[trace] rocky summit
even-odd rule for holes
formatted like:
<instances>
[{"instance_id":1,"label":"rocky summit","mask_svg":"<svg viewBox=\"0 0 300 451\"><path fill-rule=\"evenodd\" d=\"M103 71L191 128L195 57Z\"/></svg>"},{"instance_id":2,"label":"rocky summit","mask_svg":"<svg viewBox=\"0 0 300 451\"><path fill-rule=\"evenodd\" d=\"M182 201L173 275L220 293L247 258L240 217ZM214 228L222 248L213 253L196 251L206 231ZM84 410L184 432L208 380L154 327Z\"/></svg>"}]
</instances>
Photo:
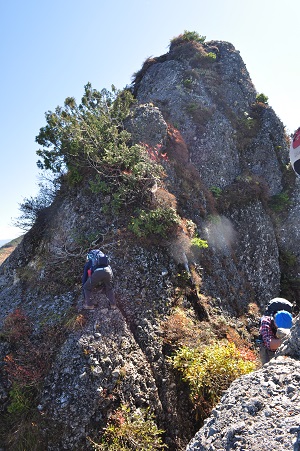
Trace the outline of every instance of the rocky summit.
<instances>
[{"instance_id":1,"label":"rocky summit","mask_svg":"<svg viewBox=\"0 0 300 451\"><path fill-rule=\"evenodd\" d=\"M230 42L208 41L194 32L186 32L172 40L167 54L147 59L124 90L98 91L87 84L80 105L68 96L64 106L46 114L46 124L37 135L39 167L54 173L55 189L49 198L43 191L37 201L28 201L23 208L23 221L29 226L21 241L0 267L0 450L58 451L168 449L172 451L225 450L299 449L300 400L298 396L300 343L299 335L300 209L300 184L289 162L290 137L263 93L258 93L238 50ZM273 359L262 367L256 342L260 317L270 299L281 296L294 304L294 326ZM87 253L90 248L101 248L108 256L113 272L117 308L111 309L102 287L93 292L94 311L84 310L81 280Z\"/></svg>"}]
</instances>

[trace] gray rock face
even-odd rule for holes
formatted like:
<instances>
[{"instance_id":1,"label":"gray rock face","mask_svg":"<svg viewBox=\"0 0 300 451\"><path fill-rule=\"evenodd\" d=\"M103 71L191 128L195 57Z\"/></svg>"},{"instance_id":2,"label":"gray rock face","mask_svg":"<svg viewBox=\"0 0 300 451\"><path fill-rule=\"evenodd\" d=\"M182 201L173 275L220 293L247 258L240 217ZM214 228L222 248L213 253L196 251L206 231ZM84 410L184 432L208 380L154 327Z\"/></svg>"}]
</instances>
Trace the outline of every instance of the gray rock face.
<instances>
[{"instance_id":1,"label":"gray rock face","mask_svg":"<svg viewBox=\"0 0 300 451\"><path fill-rule=\"evenodd\" d=\"M106 424L109 417L123 402L138 409L151 407L159 424L173 424L166 440L174 446L182 440L187 444L193 420L188 418L183 429L184 410L180 407L181 401L177 400L175 379L164 356L159 319L166 317L170 311L176 265L168 255L155 246L147 250L137 245L119 239L117 226L109 224L111 242L102 246L109 253L115 277L115 289L118 306L116 310L108 310L108 301L103 293L95 291L94 300L98 302L98 307L93 313L80 310L82 303L80 283L85 257L81 253L75 238L96 229L109 233L102 225L103 217L100 213L104 200L96 196L93 201L82 192L74 197L64 198L48 225L47 232L33 250L29 245L32 239L32 232L25 236L25 242L8 259L1 267L2 288L0 294L1 327L9 314L20 308L29 319L34 328L29 338L41 351L41 359L51 360L51 366L44 379L36 409L47 425L42 434L48 450L58 451L62 449L77 450L92 449L86 437L91 435L95 437ZM46 294L41 287L54 284L57 278L50 273L56 268L61 268L65 265L79 279L71 291L63 292L63 284L60 294ZM0 381L1 410L4 411L8 404L10 386L5 372ZM12 350L10 344L1 342L0 351L1 362ZM55 330L51 347L44 349L48 331ZM29 261L27 285L22 278L24 268ZM48 259L41 259L40 249L47 250ZM65 339L60 340L60 330L65 334ZM173 407L171 412L168 408L169 402Z\"/></svg>"},{"instance_id":2,"label":"gray rock face","mask_svg":"<svg viewBox=\"0 0 300 451\"><path fill-rule=\"evenodd\" d=\"M252 172L254 174L264 178L268 185L270 195L278 194L283 189L282 182L282 169L288 162L286 150L286 143L284 140L283 130L281 121L277 118L274 112L271 108L263 109L261 120L261 127L257 135L248 146L243 155L243 170Z\"/></svg>"},{"instance_id":3,"label":"gray rock face","mask_svg":"<svg viewBox=\"0 0 300 451\"><path fill-rule=\"evenodd\" d=\"M123 317L118 309L110 311L106 308L99 308L95 314L90 314L84 333L71 335L61 348L54 365L45 381L44 387L40 401L39 410L51 418L54 423L69 425L73 428L66 432L58 445L56 437L48 439L50 449L56 449L63 445L69 449L78 446L79 436L85 437L86 430L88 430L92 416L96 422L101 423L105 417L105 412L113 409L117 392L121 390L125 399L133 398L139 407L150 405L156 405L158 416L161 411L161 406L155 381L151 372L151 368L145 359L142 351L137 347L133 336L128 329ZM76 434L72 434L70 430L76 430ZM82 447L84 447L84 440L82 440Z\"/></svg>"},{"instance_id":4,"label":"gray rock face","mask_svg":"<svg viewBox=\"0 0 300 451\"><path fill-rule=\"evenodd\" d=\"M144 144L144 143L153 148L165 148L167 137L167 125L159 109L150 105L141 105L135 108L131 117L126 120L125 125L127 129L131 134L132 142Z\"/></svg>"},{"instance_id":5,"label":"gray rock face","mask_svg":"<svg viewBox=\"0 0 300 451\"><path fill-rule=\"evenodd\" d=\"M288 149L283 126L272 109L266 105L255 105L256 92L245 65L239 54L231 44L217 41L213 41L204 45L202 51L185 58L176 48L146 68L136 87L136 93L139 104L152 103L160 109L166 121L178 128L187 146L189 160L197 170L201 181L207 189L213 188L226 189L241 177L252 178L255 186L254 177L264 181L267 196L277 195L283 191L283 172L288 160ZM203 220L196 209L190 209L189 214L198 227L199 234L208 240L210 257L214 262L214 275L206 274L203 283L209 293L217 297L226 297L231 305L237 304L237 293L241 293L238 303L244 305L255 298L259 305L264 305L279 291L281 275L278 243L286 253L295 253L294 236L298 240L298 231L294 230L293 236L287 245L289 227L295 225L299 216L296 200L289 214L294 216L275 223L264 205L254 199L245 205L234 207L220 215L209 215ZM203 55L211 51L217 55L216 60L208 62ZM298 256L295 268L287 268L293 277L299 269L300 260ZM240 283L240 273L243 273L243 284ZM230 230L224 226L226 220ZM205 260L203 266L205 271Z\"/></svg>"},{"instance_id":6,"label":"gray rock face","mask_svg":"<svg viewBox=\"0 0 300 451\"><path fill-rule=\"evenodd\" d=\"M294 327L289 338L278 352L277 357L259 371L235 381L192 441L197 425L191 401L170 365L168 358L170 351L163 339L162 326L180 301L200 330L205 320L211 328L209 316L204 307L199 316L199 304L192 303L185 271L187 263L194 266L201 293L214 310L225 313L233 324L246 314L250 302L262 308L273 297L283 294L283 281L300 279L299 187L292 172L288 168L288 144L283 125L268 105L255 103L256 91L241 57L231 44L214 41L203 45L189 44L171 47L169 53L151 61L143 69L133 88L138 102L124 126L132 133L132 142L144 144L153 149L161 149L167 157L163 162L166 175L162 192L162 201L171 199L187 229L193 226L200 237L208 242L208 248L192 253L189 239L183 230L176 238L169 236L163 240L139 240L127 229L133 213L130 208L115 216L107 214L112 196L90 191L88 187L65 187L0 269L0 327L4 329L8 315L21 308L33 326L27 341L42 354L40 360L50 363L39 386L37 406L30 406L40 420L44 451L78 451L92 449L87 437L101 438L99 434L116 408L125 403L133 408L150 407L155 414L158 427L165 430L164 439L171 451L196 450L256 450L269 449L298 449L299 441L299 322ZM101 247L109 254L114 273L118 310L108 310L107 300L102 292L96 295L98 306L94 312L82 312L81 276L88 242ZM7 331L0 343L0 361L13 352L19 351L19 364L26 364L24 341L12 342ZM9 404L11 383L1 364L0 390L1 412L5 413ZM299 304L296 288L291 293ZM245 335L250 333L242 322Z\"/></svg>"},{"instance_id":7,"label":"gray rock face","mask_svg":"<svg viewBox=\"0 0 300 451\"><path fill-rule=\"evenodd\" d=\"M239 54L231 44L217 41L213 41L207 45L207 53L212 47L217 54L217 61L208 63L205 58L199 58L196 65L193 59L174 60L175 56L171 50L166 61L153 64L145 73L137 89L137 98L140 103L151 103L159 107L169 122L179 128L188 146L191 160L198 169L202 179L209 187L214 186L223 187L229 184L243 171L250 171L267 178L272 195L282 190L280 164L287 163L287 153L282 124L270 108L264 111L260 120L260 131L243 151L240 146L240 140L237 135L237 127L239 123L246 123L245 136L254 125L251 115L251 107L255 101L256 93L248 72ZM276 149L280 148L282 156L278 162Z\"/></svg>"},{"instance_id":8,"label":"gray rock face","mask_svg":"<svg viewBox=\"0 0 300 451\"><path fill-rule=\"evenodd\" d=\"M246 305L254 299L262 307L279 292L281 272L279 266L279 257L274 228L270 219L260 202L255 202L240 209L234 209L229 217L217 216L206 222L203 228L203 237L207 240L214 264L215 269L213 274L208 273L204 267L203 290L219 297L219 287L222 286L228 302L233 304L237 301L240 306ZM250 289L246 289L247 282ZM215 282L220 278L220 283Z\"/></svg>"},{"instance_id":9,"label":"gray rock face","mask_svg":"<svg viewBox=\"0 0 300 451\"><path fill-rule=\"evenodd\" d=\"M292 263L289 267L289 277L292 279L297 280L299 276L299 268L298 263L300 260L300 250L298 246L298 243L300 239L300 231L298 226L299 222L298 222L300 214L300 205L299 201L300 189L300 184L297 178L295 188L292 193L291 197L289 199L289 206L288 211L286 215L280 223L278 229L278 245L281 250L288 256L295 257L297 264Z\"/></svg>"},{"instance_id":10,"label":"gray rock face","mask_svg":"<svg viewBox=\"0 0 300 451\"><path fill-rule=\"evenodd\" d=\"M296 320L295 320L289 336L288 337L277 352L277 355L285 356L289 356L295 359L299 360L300 356L300 317L298 316Z\"/></svg>"}]
</instances>

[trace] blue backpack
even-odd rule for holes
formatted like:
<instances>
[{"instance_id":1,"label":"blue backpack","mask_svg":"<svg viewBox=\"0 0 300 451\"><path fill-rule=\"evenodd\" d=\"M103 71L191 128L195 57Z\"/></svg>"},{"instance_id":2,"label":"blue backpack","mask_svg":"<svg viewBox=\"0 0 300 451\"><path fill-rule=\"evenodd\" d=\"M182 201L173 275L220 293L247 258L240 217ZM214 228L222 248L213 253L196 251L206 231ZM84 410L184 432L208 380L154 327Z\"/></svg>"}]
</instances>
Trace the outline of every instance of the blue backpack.
<instances>
[{"instance_id":1,"label":"blue backpack","mask_svg":"<svg viewBox=\"0 0 300 451\"><path fill-rule=\"evenodd\" d=\"M92 261L92 272L93 272L98 268L103 268L108 266L109 265L109 261L108 256L98 249L96 249L90 251L87 256L87 259Z\"/></svg>"},{"instance_id":2,"label":"blue backpack","mask_svg":"<svg viewBox=\"0 0 300 451\"><path fill-rule=\"evenodd\" d=\"M288 312L292 314L293 312L293 304L287 300L283 298L273 298L267 305L264 312L263 316L270 316L274 318L277 312L283 310ZM260 333L256 342L258 344L262 343L262 338ZM259 326L258 324L259 330L261 326L261 322L263 317L261 317L259 321Z\"/></svg>"}]
</instances>

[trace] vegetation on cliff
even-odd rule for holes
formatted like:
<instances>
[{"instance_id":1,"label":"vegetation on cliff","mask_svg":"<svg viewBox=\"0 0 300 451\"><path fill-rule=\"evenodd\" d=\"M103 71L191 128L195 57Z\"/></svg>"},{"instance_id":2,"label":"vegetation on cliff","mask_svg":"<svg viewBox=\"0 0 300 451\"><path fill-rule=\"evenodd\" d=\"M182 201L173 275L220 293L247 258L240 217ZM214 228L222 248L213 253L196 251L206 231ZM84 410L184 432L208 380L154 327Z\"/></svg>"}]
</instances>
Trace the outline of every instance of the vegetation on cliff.
<instances>
[{"instance_id":1,"label":"vegetation on cliff","mask_svg":"<svg viewBox=\"0 0 300 451\"><path fill-rule=\"evenodd\" d=\"M282 240L280 226L294 206L291 186L284 186L290 174L286 166L285 139L283 128L268 105L266 95L257 95L240 57L231 44L219 42L204 43L205 38L194 32L186 32L172 40L168 54L146 61L130 89L97 91L88 82L79 105L73 98L67 98L64 105L46 113L46 123L37 136L40 170L51 172L56 186L49 199L42 191L39 199L29 199L22 206L24 226L33 225L13 254L1 266L0 304L2 323L0 350L3 361L0 381L3 421L0 432L8 449L22 449L26 446L36 451L68 449L162 449L183 450L233 379L254 369L258 364L253 341L261 308L270 295L279 292L281 282L280 263L296 269L297 259ZM98 308L91 312L82 312L80 275L87 251L91 246L100 246L110 255L116 282L116 298L119 309L108 311L104 294L97 293Z\"/></svg>"}]
</instances>

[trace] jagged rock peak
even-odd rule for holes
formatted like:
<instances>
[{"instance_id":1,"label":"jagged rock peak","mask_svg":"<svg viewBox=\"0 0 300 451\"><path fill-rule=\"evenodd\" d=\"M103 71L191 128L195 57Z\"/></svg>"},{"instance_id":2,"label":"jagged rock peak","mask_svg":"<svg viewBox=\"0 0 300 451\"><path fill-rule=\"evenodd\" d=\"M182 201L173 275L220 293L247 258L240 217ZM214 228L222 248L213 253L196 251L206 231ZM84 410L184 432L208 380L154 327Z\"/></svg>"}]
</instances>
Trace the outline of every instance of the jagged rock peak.
<instances>
[{"instance_id":1,"label":"jagged rock peak","mask_svg":"<svg viewBox=\"0 0 300 451\"><path fill-rule=\"evenodd\" d=\"M40 212L34 225L16 249L0 267L0 360L6 364L0 366L0 413L5 416L5 425L0 427L0 442L5 429L5 445L19 438L11 411L17 409L18 391L12 390L17 366L26 370L20 375L31 379L30 408L22 418L44 451L84 451L92 448L89 437L100 442L103 431L123 403L135 412L149 407L159 428L165 431L164 441L172 451L183 451L201 425L188 385L184 384L170 363L170 354L179 347L234 337L238 343L242 340L254 354L253 343L260 311L272 297L281 296L299 304L300 240L299 186L288 164L288 141L282 124L269 104L256 101L256 91L241 57L231 44L219 41L203 42L183 42L181 37L172 41L168 54L148 60L136 75L132 88L136 102L123 123L113 128L113 142L104 139L108 154L104 165L99 147L88 146L88 160L79 141L73 142L73 137L81 136L82 127L64 135L64 149L77 170L63 177L63 183L52 204ZM275 403L267 407L267 397L273 394L293 412L289 431L282 439L284 444L295 437L294 420L299 413L293 402L297 402L298 347L290 342L285 353L260 370L235 382L190 446L212 446L206 449L224 449L234 443L246 446L243 431L252 431L249 443L254 446L255 423L264 417L270 427ZM101 247L109 256L114 274L118 309L109 310L104 292L95 293L96 311L83 311L81 281L87 251L91 246ZM171 216L171 229L159 235L164 215L154 216L167 211ZM280 432L280 418L287 427L289 417L283 418L280 409L277 425ZM93 133L99 130L97 119L91 121ZM95 142L103 143L103 135L97 136ZM100 130L107 130L104 125L100 120ZM128 157L124 166L124 150Z\"/></svg>"}]
</instances>

